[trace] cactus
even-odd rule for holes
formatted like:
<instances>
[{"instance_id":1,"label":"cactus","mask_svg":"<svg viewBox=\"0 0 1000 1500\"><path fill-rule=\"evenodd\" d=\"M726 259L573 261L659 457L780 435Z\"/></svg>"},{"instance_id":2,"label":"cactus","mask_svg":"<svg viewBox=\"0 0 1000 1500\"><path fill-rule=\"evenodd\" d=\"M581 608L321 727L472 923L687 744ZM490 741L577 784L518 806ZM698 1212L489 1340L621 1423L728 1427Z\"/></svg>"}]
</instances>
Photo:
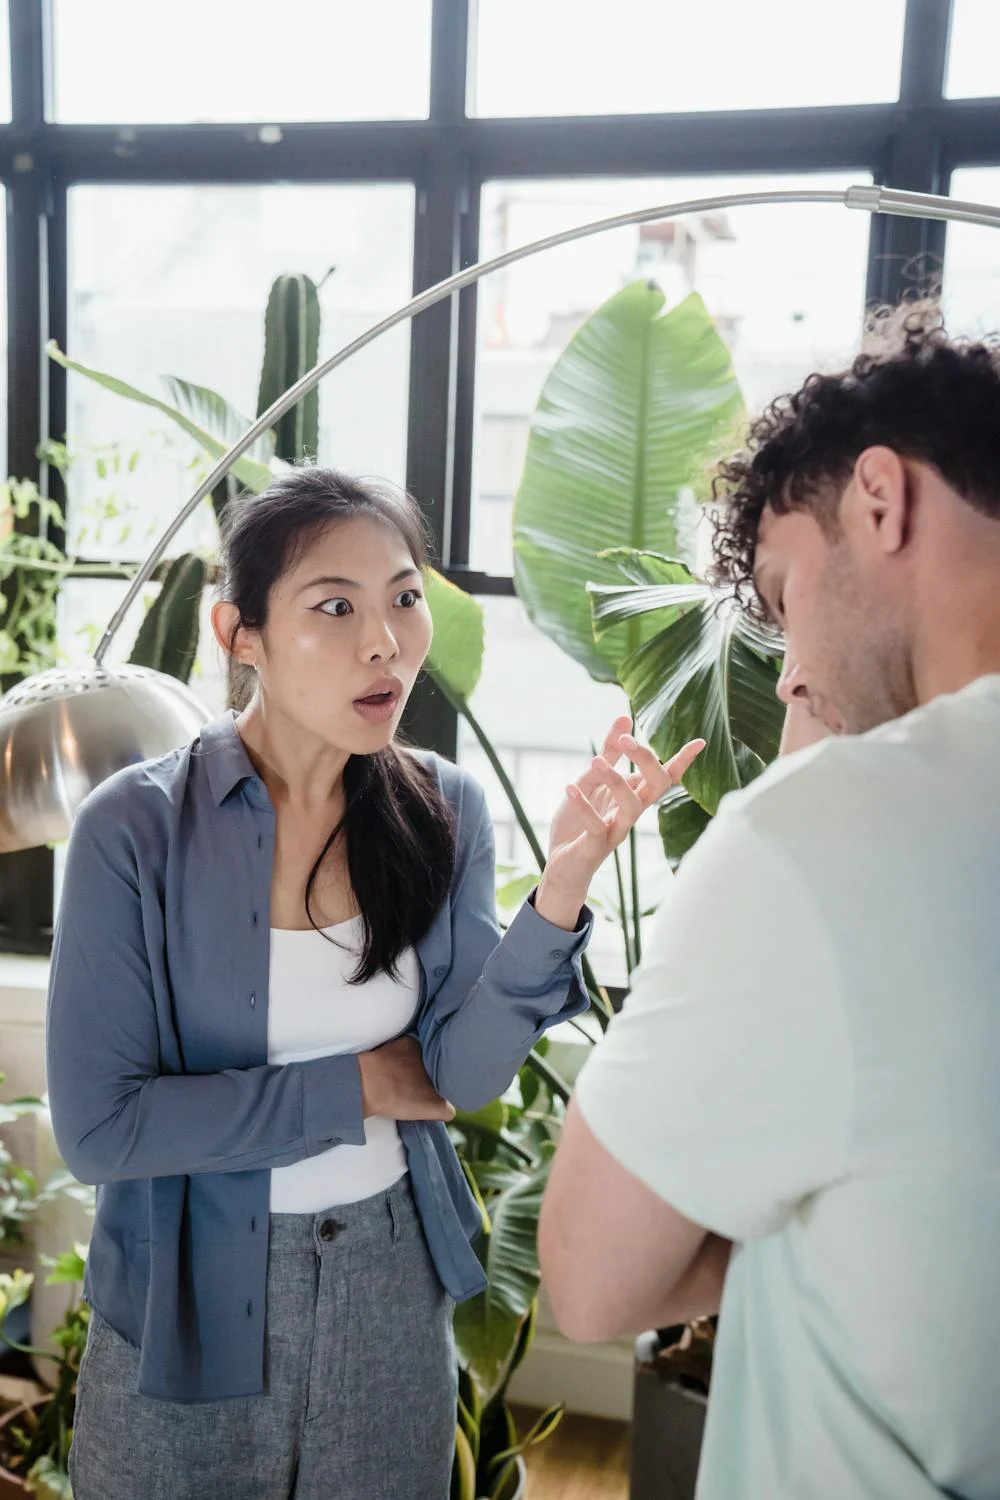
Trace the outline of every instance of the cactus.
<instances>
[{"instance_id":1,"label":"cactus","mask_svg":"<svg viewBox=\"0 0 1000 1500\"><path fill-rule=\"evenodd\" d=\"M187 682L194 664L199 638L199 614L202 594L206 579L206 565L203 558L189 553L174 559L165 577L159 594L148 611L139 630L130 660L132 664L150 667Z\"/></svg>"},{"instance_id":2,"label":"cactus","mask_svg":"<svg viewBox=\"0 0 1000 1500\"><path fill-rule=\"evenodd\" d=\"M258 415L262 413L318 361L320 313L317 285L302 272L280 275L272 285L266 311L264 357L259 388ZM318 449L318 391L314 390L281 418L274 428L277 457L291 464L315 457Z\"/></svg>"}]
</instances>

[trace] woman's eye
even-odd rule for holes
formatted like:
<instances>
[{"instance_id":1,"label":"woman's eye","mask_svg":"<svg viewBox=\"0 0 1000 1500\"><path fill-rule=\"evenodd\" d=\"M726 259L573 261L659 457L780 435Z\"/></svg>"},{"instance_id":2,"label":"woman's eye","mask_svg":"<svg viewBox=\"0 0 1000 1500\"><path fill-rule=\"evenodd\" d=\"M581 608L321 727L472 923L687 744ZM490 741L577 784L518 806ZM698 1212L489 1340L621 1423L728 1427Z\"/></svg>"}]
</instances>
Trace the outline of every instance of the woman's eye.
<instances>
[{"instance_id":1,"label":"woman's eye","mask_svg":"<svg viewBox=\"0 0 1000 1500\"><path fill-rule=\"evenodd\" d=\"M350 602L343 598L337 598L324 601L317 607L320 611L332 616L341 617L351 612Z\"/></svg>"},{"instance_id":2,"label":"woman's eye","mask_svg":"<svg viewBox=\"0 0 1000 1500\"><path fill-rule=\"evenodd\" d=\"M397 597L395 602L405 608L412 609L423 596L419 591L412 589L408 589L401 592Z\"/></svg>"}]
</instances>

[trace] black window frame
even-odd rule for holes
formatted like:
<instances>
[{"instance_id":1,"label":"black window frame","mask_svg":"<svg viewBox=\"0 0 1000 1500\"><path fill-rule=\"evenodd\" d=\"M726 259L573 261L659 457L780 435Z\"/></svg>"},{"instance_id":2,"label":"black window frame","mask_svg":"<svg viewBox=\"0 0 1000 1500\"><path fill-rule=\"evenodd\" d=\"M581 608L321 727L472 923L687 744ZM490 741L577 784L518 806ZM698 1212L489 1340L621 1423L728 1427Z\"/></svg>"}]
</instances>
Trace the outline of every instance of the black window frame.
<instances>
[{"instance_id":1,"label":"black window frame","mask_svg":"<svg viewBox=\"0 0 1000 1500\"><path fill-rule=\"evenodd\" d=\"M433 0L429 115L426 119L319 124L287 123L263 136L245 125L76 125L51 121L53 0L9 0L12 120L0 126L0 175L7 190L8 430L7 473L39 478L61 500L58 475L42 472L35 453L41 439L65 434L66 373L43 355L47 338L67 345L67 192L77 184L408 182L416 192L412 289L419 291L477 259L481 185L497 179L662 176L855 170L888 187L946 194L955 167L1000 164L1000 99L949 99L944 95L953 0L906 0L898 101L873 104L630 116L494 119L466 115L466 88L475 33L475 0ZM416 319L411 334L406 478L423 505L445 576L474 595L513 595L513 580L470 567L476 351L476 296L474 287ZM52 855L43 850L0 857L0 950L45 953L52 942ZM866 299L894 302L926 269L943 265L945 225L880 216L871 220ZM432 689L416 694L406 728L421 741L454 758L458 742L457 715Z\"/></svg>"}]
</instances>

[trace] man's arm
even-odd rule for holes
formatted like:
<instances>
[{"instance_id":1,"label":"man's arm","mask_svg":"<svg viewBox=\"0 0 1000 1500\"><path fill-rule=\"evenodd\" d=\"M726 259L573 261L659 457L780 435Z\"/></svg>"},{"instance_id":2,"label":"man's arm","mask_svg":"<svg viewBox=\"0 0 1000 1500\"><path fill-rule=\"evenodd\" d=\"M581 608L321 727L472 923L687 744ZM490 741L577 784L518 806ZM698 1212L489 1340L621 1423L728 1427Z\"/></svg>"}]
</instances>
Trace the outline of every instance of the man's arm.
<instances>
[{"instance_id":1,"label":"man's arm","mask_svg":"<svg viewBox=\"0 0 1000 1500\"><path fill-rule=\"evenodd\" d=\"M760 837L735 802L722 812L688 857L655 923L629 998L581 1070L553 1167L541 1217L540 1246L543 1278L559 1324L570 1337L591 1340L673 1324L717 1310L732 1243L767 1235L783 1226L802 1199L843 1175L852 1095L851 1043L839 1002L830 944L800 866L787 858L778 842Z\"/></svg>"},{"instance_id":2,"label":"man's arm","mask_svg":"<svg viewBox=\"0 0 1000 1500\"><path fill-rule=\"evenodd\" d=\"M539 1230L539 1249L543 1278L560 1331L580 1341L602 1340L680 1323L718 1311L732 1245L684 1217L624 1168L596 1138L577 1106L571 1103L543 1206Z\"/></svg>"}]
</instances>

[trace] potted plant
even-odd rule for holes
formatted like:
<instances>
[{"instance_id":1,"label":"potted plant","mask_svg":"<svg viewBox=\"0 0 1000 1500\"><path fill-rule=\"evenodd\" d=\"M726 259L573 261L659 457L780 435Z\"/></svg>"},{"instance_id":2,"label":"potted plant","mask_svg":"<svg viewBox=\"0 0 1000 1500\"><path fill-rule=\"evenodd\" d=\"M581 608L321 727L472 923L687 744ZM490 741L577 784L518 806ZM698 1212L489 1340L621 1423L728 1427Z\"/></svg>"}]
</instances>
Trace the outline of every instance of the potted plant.
<instances>
[{"instance_id":1,"label":"potted plant","mask_svg":"<svg viewBox=\"0 0 1000 1500\"><path fill-rule=\"evenodd\" d=\"M481 1403L474 1380L467 1370L459 1371L458 1417L455 1458L449 1500L524 1500L527 1480L524 1454L548 1438L560 1422L564 1409L561 1403L551 1407L541 1415L525 1434L519 1435L516 1422L507 1401L507 1385L530 1345L537 1309L535 1303L523 1320L502 1381L484 1408Z\"/></svg>"},{"instance_id":2,"label":"potted plant","mask_svg":"<svg viewBox=\"0 0 1000 1500\"><path fill-rule=\"evenodd\" d=\"M68 1467L79 1369L86 1342L90 1313L85 1303L74 1301L53 1333L58 1374L54 1390L21 1407L15 1409L0 1420L0 1500L20 1500L29 1493L43 1500L71 1500ZM21 1271L0 1276L0 1312L7 1314L27 1300L35 1278ZM84 1274L84 1247L79 1246L59 1257L46 1281L53 1285L79 1283ZM49 1358L49 1352L6 1339L11 1346L28 1355Z\"/></svg>"}]
</instances>

